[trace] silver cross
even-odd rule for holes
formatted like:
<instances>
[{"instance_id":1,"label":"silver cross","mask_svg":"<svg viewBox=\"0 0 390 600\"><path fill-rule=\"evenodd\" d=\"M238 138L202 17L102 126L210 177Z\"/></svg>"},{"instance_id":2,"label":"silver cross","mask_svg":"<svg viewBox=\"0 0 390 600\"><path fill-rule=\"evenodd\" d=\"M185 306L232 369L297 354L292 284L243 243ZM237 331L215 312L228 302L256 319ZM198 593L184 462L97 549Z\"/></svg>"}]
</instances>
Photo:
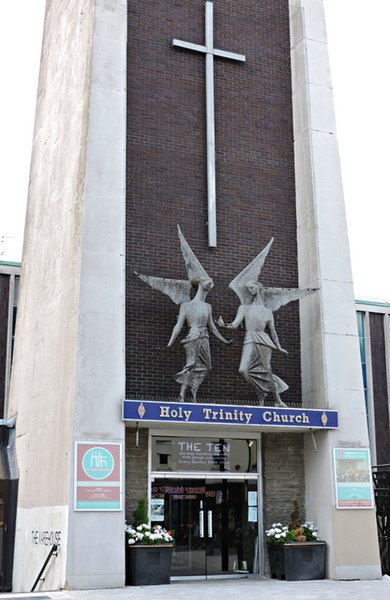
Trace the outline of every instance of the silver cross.
<instances>
[{"instance_id":1,"label":"silver cross","mask_svg":"<svg viewBox=\"0 0 390 600\"><path fill-rule=\"evenodd\" d=\"M205 7L205 44L204 46L180 40L173 39L172 46L178 46L193 51L205 53L206 59L206 119L207 141L207 182L208 204L208 235L209 247L217 247L216 212L216 188L215 165L215 130L214 107L214 56L245 62L246 59L244 55L234 53L214 48L213 37L213 2L207 1Z\"/></svg>"}]
</instances>

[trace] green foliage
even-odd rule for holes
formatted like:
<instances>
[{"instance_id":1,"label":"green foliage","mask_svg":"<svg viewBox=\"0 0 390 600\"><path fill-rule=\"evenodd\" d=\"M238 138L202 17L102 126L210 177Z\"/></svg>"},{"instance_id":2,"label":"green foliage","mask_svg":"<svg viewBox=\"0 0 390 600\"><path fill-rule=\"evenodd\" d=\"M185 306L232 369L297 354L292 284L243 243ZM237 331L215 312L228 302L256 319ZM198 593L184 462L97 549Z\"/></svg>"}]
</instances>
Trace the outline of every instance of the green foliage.
<instances>
[{"instance_id":1,"label":"green foliage","mask_svg":"<svg viewBox=\"0 0 390 600\"><path fill-rule=\"evenodd\" d=\"M173 534L159 525L150 526L147 524L140 524L135 528L131 526L126 526L125 530L127 538L128 545L140 545L163 544L173 544Z\"/></svg>"},{"instance_id":2,"label":"green foliage","mask_svg":"<svg viewBox=\"0 0 390 600\"><path fill-rule=\"evenodd\" d=\"M148 519L147 502L145 498L143 498L139 500L138 505L136 509L133 513L133 527L135 528L140 525L148 523Z\"/></svg>"},{"instance_id":3,"label":"green foliage","mask_svg":"<svg viewBox=\"0 0 390 600\"><path fill-rule=\"evenodd\" d=\"M278 523L273 523L270 529L266 530L266 542L274 544L282 544L290 542L318 541L319 539L318 531L312 522L306 522L294 529L292 529L288 526Z\"/></svg>"},{"instance_id":4,"label":"green foliage","mask_svg":"<svg viewBox=\"0 0 390 600\"><path fill-rule=\"evenodd\" d=\"M284 525L281 523L273 523L271 527L266 532L266 539L267 543L278 544L293 542L318 541L319 537L318 531L312 522L301 523L300 514L300 507L298 501L294 499L293 506L293 510L290 516L290 521L288 525Z\"/></svg>"}]
</instances>

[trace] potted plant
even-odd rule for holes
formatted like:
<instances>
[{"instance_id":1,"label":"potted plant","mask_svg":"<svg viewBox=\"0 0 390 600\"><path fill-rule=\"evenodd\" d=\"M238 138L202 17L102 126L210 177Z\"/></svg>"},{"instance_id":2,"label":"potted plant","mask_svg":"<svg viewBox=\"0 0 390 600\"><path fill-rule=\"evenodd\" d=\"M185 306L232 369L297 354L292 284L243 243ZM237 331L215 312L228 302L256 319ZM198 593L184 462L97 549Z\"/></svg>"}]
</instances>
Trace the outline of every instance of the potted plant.
<instances>
[{"instance_id":1,"label":"potted plant","mask_svg":"<svg viewBox=\"0 0 390 600\"><path fill-rule=\"evenodd\" d=\"M294 500L294 509L291 515L291 520L289 524L274 523L266 532L266 540L268 547L271 578L290 580L302 580L325 579L326 542L320 540L317 529L312 522L300 523L298 502Z\"/></svg>"},{"instance_id":2,"label":"potted plant","mask_svg":"<svg viewBox=\"0 0 390 600\"><path fill-rule=\"evenodd\" d=\"M172 533L159 525L151 526L146 522L146 501L142 500L139 504L137 509L134 514L134 521L132 525L125 527L126 537L126 585L148 585L169 584L172 557L173 539ZM144 522L139 523L140 517Z\"/></svg>"}]
</instances>

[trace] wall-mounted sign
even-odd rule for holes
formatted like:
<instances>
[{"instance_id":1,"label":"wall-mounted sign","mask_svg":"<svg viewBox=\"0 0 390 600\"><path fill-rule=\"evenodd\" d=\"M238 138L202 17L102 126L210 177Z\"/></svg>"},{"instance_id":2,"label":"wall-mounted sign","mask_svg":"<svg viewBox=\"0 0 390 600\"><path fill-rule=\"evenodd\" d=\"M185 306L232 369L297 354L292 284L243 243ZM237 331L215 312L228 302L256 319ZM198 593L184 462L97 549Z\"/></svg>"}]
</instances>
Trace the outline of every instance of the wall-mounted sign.
<instances>
[{"instance_id":1,"label":"wall-mounted sign","mask_svg":"<svg viewBox=\"0 0 390 600\"><path fill-rule=\"evenodd\" d=\"M163 522L164 520L164 499L162 498L152 498L150 502L151 502L151 521L154 522Z\"/></svg>"},{"instance_id":2,"label":"wall-mounted sign","mask_svg":"<svg viewBox=\"0 0 390 600\"><path fill-rule=\"evenodd\" d=\"M248 491L248 522L257 522L258 518L257 505L257 491Z\"/></svg>"},{"instance_id":3,"label":"wall-mounted sign","mask_svg":"<svg viewBox=\"0 0 390 600\"><path fill-rule=\"evenodd\" d=\"M274 407L207 404L128 400L123 401L123 419L127 421L169 423L198 423L214 425L227 425L232 426L241 425L265 428L313 429L336 429L338 425L338 411L315 409Z\"/></svg>"},{"instance_id":4,"label":"wall-mounted sign","mask_svg":"<svg viewBox=\"0 0 390 600\"><path fill-rule=\"evenodd\" d=\"M202 472L257 472L257 441L252 439L233 439L214 437L162 436L152 436L152 455L151 466L153 471L168 472L175 471Z\"/></svg>"},{"instance_id":5,"label":"wall-mounted sign","mask_svg":"<svg viewBox=\"0 0 390 600\"><path fill-rule=\"evenodd\" d=\"M74 509L78 511L122 511L122 443L75 442L75 474L74 497Z\"/></svg>"},{"instance_id":6,"label":"wall-mounted sign","mask_svg":"<svg viewBox=\"0 0 390 600\"><path fill-rule=\"evenodd\" d=\"M368 509L374 507L373 498L369 449L365 448L353 449L355 448L334 448L334 465L335 479L336 501L336 508L341 509Z\"/></svg>"}]
</instances>

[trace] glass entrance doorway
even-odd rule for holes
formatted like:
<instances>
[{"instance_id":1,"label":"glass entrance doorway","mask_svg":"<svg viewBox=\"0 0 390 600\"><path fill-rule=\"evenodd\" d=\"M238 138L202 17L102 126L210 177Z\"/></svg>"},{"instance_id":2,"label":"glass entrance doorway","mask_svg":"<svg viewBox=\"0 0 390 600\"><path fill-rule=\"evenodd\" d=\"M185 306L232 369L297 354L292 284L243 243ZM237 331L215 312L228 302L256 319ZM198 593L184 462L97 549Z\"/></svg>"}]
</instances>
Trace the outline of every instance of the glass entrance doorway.
<instances>
[{"instance_id":1,"label":"glass entrance doorway","mask_svg":"<svg viewBox=\"0 0 390 600\"><path fill-rule=\"evenodd\" d=\"M209 577L217 575L228 575L258 572L258 550L257 479L224 476L199 478L155 477L152 483L151 507L152 511L151 518L152 524L160 524L174 532L175 544L171 572L172 576L200 576Z\"/></svg>"}]
</instances>

